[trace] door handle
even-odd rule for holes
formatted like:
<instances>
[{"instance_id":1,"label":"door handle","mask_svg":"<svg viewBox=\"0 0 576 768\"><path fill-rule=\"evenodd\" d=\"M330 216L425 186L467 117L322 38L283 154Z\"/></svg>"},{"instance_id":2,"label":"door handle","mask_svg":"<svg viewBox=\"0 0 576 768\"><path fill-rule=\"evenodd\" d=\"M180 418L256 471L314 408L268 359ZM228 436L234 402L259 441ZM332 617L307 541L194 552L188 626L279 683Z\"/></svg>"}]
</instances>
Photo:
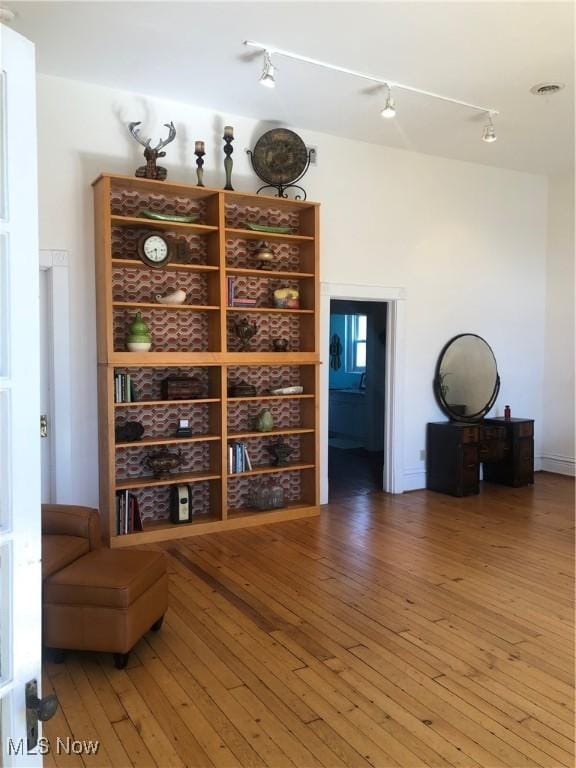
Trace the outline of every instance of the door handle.
<instances>
[{"instance_id":1,"label":"door handle","mask_svg":"<svg viewBox=\"0 0 576 768\"><path fill-rule=\"evenodd\" d=\"M55 694L51 694L41 699L38 696L38 691L37 682L35 679L28 682L25 687L26 707L27 741L27 746L28 752L32 751L38 744L38 721L44 722L52 718L58 709L58 700Z\"/></svg>"},{"instance_id":2,"label":"door handle","mask_svg":"<svg viewBox=\"0 0 576 768\"><path fill-rule=\"evenodd\" d=\"M48 419L47 414L42 414L40 417L40 435L42 439L48 437Z\"/></svg>"}]
</instances>

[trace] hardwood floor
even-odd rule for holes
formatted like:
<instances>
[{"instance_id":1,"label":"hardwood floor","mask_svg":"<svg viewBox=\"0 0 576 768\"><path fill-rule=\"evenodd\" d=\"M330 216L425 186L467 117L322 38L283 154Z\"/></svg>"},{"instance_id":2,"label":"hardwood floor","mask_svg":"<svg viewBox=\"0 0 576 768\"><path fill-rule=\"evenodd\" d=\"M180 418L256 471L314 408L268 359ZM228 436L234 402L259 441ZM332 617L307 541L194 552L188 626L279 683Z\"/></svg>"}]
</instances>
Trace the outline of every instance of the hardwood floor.
<instances>
[{"instance_id":1,"label":"hardwood floor","mask_svg":"<svg viewBox=\"0 0 576 768\"><path fill-rule=\"evenodd\" d=\"M46 664L46 690L55 689L62 708L44 730L54 746L57 736L101 740L100 750L95 756L47 755L44 764L63 766L272 766L276 768L399 766L509 767L574 765L573 694L574 482L568 478L539 473L534 488L485 487L481 496L462 499L421 491L395 497L377 493L332 504L317 518L207 536L164 545L169 555L171 603L162 631L148 634L137 646L125 671L116 671L108 655L70 654L63 665Z\"/></svg>"}]
</instances>

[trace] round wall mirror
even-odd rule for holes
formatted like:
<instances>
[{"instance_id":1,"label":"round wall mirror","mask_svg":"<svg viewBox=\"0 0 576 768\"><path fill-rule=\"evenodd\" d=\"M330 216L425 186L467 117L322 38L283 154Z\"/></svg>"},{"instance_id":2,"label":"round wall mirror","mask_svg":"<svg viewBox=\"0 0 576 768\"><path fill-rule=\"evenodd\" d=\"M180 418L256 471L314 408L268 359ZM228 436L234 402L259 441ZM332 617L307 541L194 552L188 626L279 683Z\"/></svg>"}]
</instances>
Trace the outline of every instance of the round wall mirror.
<instances>
[{"instance_id":1,"label":"round wall mirror","mask_svg":"<svg viewBox=\"0 0 576 768\"><path fill-rule=\"evenodd\" d=\"M450 419L464 421L474 421L482 419L493 406L500 388L500 381L495 356L489 344L481 337L475 334L465 333L452 338L444 347L439 357L434 380L434 391L440 407Z\"/></svg>"}]
</instances>

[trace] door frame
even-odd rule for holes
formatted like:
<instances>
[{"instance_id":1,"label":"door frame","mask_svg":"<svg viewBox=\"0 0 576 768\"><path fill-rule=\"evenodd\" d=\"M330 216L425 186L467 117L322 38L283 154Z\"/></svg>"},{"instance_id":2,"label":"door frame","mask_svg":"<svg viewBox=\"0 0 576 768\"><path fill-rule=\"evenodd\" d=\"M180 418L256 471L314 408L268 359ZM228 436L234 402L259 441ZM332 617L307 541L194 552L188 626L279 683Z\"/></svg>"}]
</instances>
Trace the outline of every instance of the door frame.
<instances>
[{"instance_id":1,"label":"door frame","mask_svg":"<svg viewBox=\"0 0 576 768\"><path fill-rule=\"evenodd\" d=\"M370 284L321 282L320 291L320 357L321 361L320 384L320 504L328 504L329 492L328 464L329 380L330 304L332 299L384 302L388 304L386 332L385 394L384 419L384 448L383 491L399 495L404 489L403 427L404 319L406 292L403 287L393 287Z\"/></svg>"},{"instance_id":2,"label":"door frame","mask_svg":"<svg viewBox=\"0 0 576 768\"><path fill-rule=\"evenodd\" d=\"M50 404L51 422L48 426L48 438L50 442L51 465L50 470L51 499L53 503L74 503L70 496L72 485L71 477L72 451L71 402L72 392L71 379L70 316L69 273L69 255L67 251L42 249L39 253L39 269L47 272L50 323L49 334L51 348L48 350L50 390Z\"/></svg>"}]
</instances>

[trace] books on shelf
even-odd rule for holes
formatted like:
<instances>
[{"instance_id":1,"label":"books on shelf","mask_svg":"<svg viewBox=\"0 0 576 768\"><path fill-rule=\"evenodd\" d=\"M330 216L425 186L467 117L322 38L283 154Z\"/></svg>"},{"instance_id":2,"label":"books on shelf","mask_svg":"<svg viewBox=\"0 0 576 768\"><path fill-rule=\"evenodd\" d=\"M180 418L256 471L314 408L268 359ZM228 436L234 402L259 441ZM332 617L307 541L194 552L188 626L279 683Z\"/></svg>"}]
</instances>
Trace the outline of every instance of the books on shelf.
<instances>
[{"instance_id":1,"label":"books on shelf","mask_svg":"<svg viewBox=\"0 0 576 768\"><path fill-rule=\"evenodd\" d=\"M137 401L136 393L134 383L130 375L125 373L114 373L114 403L128 403Z\"/></svg>"},{"instance_id":2,"label":"books on shelf","mask_svg":"<svg viewBox=\"0 0 576 768\"><path fill-rule=\"evenodd\" d=\"M135 495L127 490L116 492L116 529L117 535L125 535L137 531L142 531L143 527L137 499Z\"/></svg>"},{"instance_id":3,"label":"books on shelf","mask_svg":"<svg viewBox=\"0 0 576 768\"><path fill-rule=\"evenodd\" d=\"M252 463L248 452L246 443L235 441L230 444L228 448L228 470L229 474L235 474L253 470Z\"/></svg>"},{"instance_id":4,"label":"books on shelf","mask_svg":"<svg viewBox=\"0 0 576 768\"><path fill-rule=\"evenodd\" d=\"M240 296L236 294L235 278L230 275L227 279L227 305L230 307L255 307L257 304L257 299L248 297Z\"/></svg>"}]
</instances>

